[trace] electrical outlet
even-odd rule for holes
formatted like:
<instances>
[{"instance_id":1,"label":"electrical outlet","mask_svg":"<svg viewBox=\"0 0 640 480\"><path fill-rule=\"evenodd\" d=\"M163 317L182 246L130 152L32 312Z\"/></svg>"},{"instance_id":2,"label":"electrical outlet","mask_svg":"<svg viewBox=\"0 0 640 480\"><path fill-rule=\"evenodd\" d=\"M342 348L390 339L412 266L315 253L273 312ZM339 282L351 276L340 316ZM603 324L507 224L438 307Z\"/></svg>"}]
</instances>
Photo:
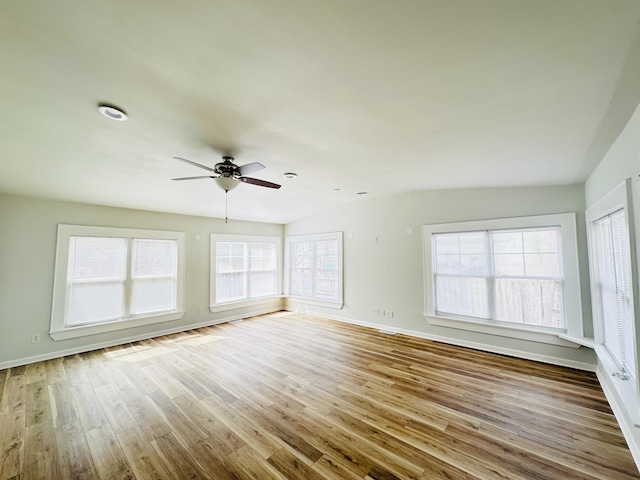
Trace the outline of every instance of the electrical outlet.
<instances>
[{"instance_id":1,"label":"electrical outlet","mask_svg":"<svg viewBox=\"0 0 640 480\"><path fill-rule=\"evenodd\" d=\"M383 316L387 315L386 314L386 311L383 309L380 310L380 315Z\"/></svg>"},{"instance_id":2,"label":"electrical outlet","mask_svg":"<svg viewBox=\"0 0 640 480\"><path fill-rule=\"evenodd\" d=\"M200 314L204 314L204 308L202 307L200 307L199 312Z\"/></svg>"},{"instance_id":3,"label":"electrical outlet","mask_svg":"<svg viewBox=\"0 0 640 480\"><path fill-rule=\"evenodd\" d=\"M373 308L373 314L375 315L379 315L379 309L377 308Z\"/></svg>"},{"instance_id":4,"label":"electrical outlet","mask_svg":"<svg viewBox=\"0 0 640 480\"><path fill-rule=\"evenodd\" d=\"M387 310L386 312L386 316L392 318L393 318L394 314L392 310Z\"/></svg>"},{"instance_id":5,"label":"electrical outlet","mask_svg":"<svg viewBox=\"0 0 640 480\"><path fill-rule=\"evenodd\" d=\"M40 334L33 334L31 338L31 342L34 343L39 343L40 341Z\"/></svg>"}]
</instances>

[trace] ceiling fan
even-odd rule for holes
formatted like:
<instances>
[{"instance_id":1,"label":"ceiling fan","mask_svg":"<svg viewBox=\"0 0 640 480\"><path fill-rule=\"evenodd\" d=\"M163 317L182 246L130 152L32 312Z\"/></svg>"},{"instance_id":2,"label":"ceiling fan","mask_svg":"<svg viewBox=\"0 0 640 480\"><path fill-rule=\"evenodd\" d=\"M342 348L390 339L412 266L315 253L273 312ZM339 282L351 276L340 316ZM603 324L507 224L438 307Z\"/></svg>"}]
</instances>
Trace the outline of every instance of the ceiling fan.
<instances>
[{"instance_id":1,"label":"ceiling fan","mask_svg":"<svg viewBox=\"0 0 640 480\"><path fill-rule=\"evenodd\" d=\"M227 192L235 188L241 183L246 183L269 188L280 189L281 185L259 179L245 176L266 168L265 166L258 162L251 163L240 166L235 164L233 156L222 156L222 162L218 163L212 168L181 157L172 157L175 159L198 167L212 172L211 175L175 178L171 179L176 181L209 178L214 179L220 188Z\"/></svg>"}]
</instances>

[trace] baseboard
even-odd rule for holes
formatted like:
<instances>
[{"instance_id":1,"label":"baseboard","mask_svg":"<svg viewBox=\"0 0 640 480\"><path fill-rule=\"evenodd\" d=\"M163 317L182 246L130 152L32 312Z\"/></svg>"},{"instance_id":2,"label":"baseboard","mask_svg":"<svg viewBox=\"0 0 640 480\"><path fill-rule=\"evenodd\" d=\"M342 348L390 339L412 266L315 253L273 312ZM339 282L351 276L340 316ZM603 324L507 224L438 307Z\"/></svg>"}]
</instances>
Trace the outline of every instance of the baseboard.
<instances>
[{"instance_id":1,"label":"baseboard","mask_svg":"<svg viewBox=\"0 0 640 480\"><path fill-rule=\"evenodd\" d=\"M626 412L626 410L611 381L609 374L601 369L599 364L595 372L606 398L614 413L616 419L619 425L635 463L640 469L640 429L634 425L634 423Z\"/></svg>"},{"instance_id":2,"label":"baseboard","mask_svg":"<svg viewBox=\"0 0 640 480\"><path fill-rule=\"evenodd\" d=\"M596 366L589 363L574 361L562 358L528 352L489 345L481 343L462 340L406 329L402 329L391 325L369 322L317 312L310 311L307 307L304 311L290 306L285 306L285 310L298 313L307 314L343 322L372 328L378 330L392 331L410 336L473 349L493 353L560 366L593 372L596 370Z\"/></svg>"},{"instance_id":3,"label":"baseboard","mask_svg":"<svg viewBox=\"0 0 640 480\"><path fill-rule=\"evenodd\" d=\"M47 353L8 361L0 362L0 370L29 364L52 359L100 349L166 335L183 332L217 324L225 323L244 318L276 312L282 310L282 306L276 306L246 313L215 319L205 321L194 324L137 335L110 341L96 343Z\"/></svg>"}]
</instances>

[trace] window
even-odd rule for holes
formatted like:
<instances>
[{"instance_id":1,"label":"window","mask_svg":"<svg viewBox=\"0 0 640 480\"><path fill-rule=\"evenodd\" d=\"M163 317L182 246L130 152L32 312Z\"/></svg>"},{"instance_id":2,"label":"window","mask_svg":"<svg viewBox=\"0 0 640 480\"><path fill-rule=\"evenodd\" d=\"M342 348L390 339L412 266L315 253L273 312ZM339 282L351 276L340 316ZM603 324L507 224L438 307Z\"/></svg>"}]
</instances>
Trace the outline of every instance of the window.
<instances>
[{"instance_id":1,"label":"window","mask_svg":"<svg viewBox=\"0 0 640 480\"><path fill-rule=\"evenodd\" d=\"M598 264L596 281L597 287L595 294L599 296L600 314L603 325L604 344L617 363L622 372L628 373L635 378L635 368L634 327L630 273L630 257L628 235L625 223L625 210L621 209L593 222L595 227L595 247Z\"/></svg>"},{"instance_id":2,"label":"window","mask_svg":"<svg viewBox=\"0 0 640 480\"><path fill-rule=\"evenodd\" d=\"M539 216L423 226L425 273L425 316L430 323L457 328L541 341L547 343L570 344L558 335L582 337L582 325L574 214L560 214ZM556 335L554 340L547 335Z\"/></svg>"},{"instance_id":3,"label":"window","mask_svg":"<svg viewBox=\"0 0 640 480\"><path fill-rule=\"evenodd\" d=\"M342 306L342 232L335 233L301 236L286 237L286 255L285 264L287 292L289 296L302 298L319 304L333 307L337 305Z\"/></svg>"},{"instance_id":4,"label":"window","mask_svg":"<svg viewBox=\"0 0 640 480\"><path fill-rule=\"evenodd\" d=\"M97 227L59 225L58 234L52 315L51 336L56 340L76 337L181 318L183 312L182 233Z\"/></svg>"},{"instance_id":5,"label":"window","mask_svg":"<svg viewBox=\"0 0 640 480\"><path fill-rule=\"evenodd\" d=\"M271 298L279 295L281 290L280 275L281 241L280 237L272 237L232 235L222 235L212 234L211 239L211 307L230 303L263 298Z\"/></svg>"},{"instance_id":6,"label":"window","mask_svg":"<svg viewBox=\"0 0 640 480\"><path fill-rule=\"evenodd\" d=\"M631 247L634 238L633 219L628 215L631 191L630 181L628 179L587 210L587 216L592 297L596 346L596 353L609 374L621 375L624 379L629 376L635 380L637 369L636 338L634 320L634 304L637 300L633 293L636 273L631 268L633 261Z\"/></svg>"},{"instance_id":7,"label":"window","mask_svg":"<svg viewBox=\"0 0 640 480\"><path fill-rule=\"evenodd\" d=\"M518 230L461 232L455 233L433 234L433 245L435 260L434 271L436 314L451 314L497 321L564 329L564 311L562 297L562 282L559 226Z\"/></svg>"}]
</instances>

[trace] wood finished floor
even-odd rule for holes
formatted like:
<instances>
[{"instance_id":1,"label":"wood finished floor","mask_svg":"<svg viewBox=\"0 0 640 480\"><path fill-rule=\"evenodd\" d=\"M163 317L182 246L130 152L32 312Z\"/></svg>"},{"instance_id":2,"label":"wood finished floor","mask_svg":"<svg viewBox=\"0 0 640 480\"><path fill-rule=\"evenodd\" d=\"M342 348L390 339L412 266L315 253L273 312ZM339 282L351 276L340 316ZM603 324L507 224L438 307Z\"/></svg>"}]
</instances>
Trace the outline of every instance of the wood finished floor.
<instances>
[{"instance_id":1,"label":"wood finished floor","mask_svg":"<svg viewBox=\"0 0 640 480\"><path fill-rule=\"evenodd\" d=\"M593 374L454 347L401 335L389 336L367 328L283 312L221 325L0 371L0 479L283 479L537 479L640 479L617 423Z\"/></svg>"}]
</instances>

